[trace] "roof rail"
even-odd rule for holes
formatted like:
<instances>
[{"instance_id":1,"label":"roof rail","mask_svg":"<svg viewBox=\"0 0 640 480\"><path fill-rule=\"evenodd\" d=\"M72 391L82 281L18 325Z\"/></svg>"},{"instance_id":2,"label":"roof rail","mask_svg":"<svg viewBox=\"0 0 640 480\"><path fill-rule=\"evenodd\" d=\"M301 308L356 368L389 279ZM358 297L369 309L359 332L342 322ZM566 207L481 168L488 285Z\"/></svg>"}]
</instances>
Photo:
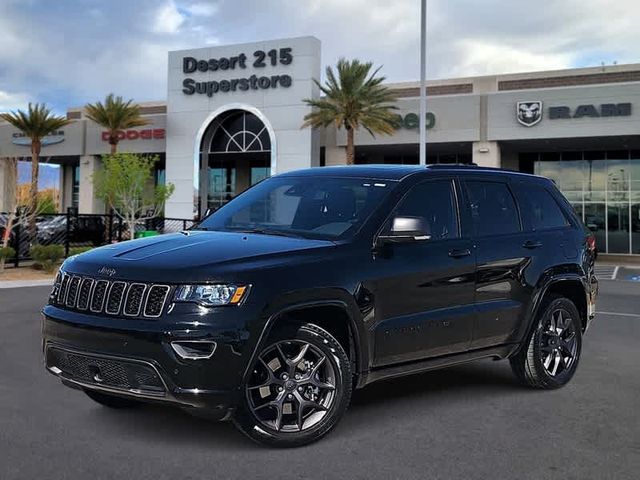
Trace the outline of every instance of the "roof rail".
<instances>
[{"instance_id":1,"label":"roof rail","mask_svg":"<svg viewBox=\"0 0 640 480\"><path fill-rule=\"evenodd\" d=\"M438 164L430 164L426 166L431 169L434 168L438 169L439 168L463 167L478 167L480 166L475 163L442 163Z\"/></svg>"}]
</instances>

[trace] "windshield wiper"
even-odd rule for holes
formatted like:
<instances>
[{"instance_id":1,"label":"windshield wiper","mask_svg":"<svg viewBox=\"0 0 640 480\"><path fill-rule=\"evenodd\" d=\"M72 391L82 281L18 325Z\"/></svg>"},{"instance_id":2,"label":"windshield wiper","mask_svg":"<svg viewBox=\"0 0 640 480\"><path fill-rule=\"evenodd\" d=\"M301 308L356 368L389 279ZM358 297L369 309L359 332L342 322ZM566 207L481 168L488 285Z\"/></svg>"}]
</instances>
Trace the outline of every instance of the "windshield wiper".
<instances>
[{"instance_id":1,"label":"windshield wiper","mask_svg":"<svg viewBox=\"0 0 640 480\"><path fill-rule=\"evenodd\" d=\"M245 233L252 233L268 235L280 236L296 238L305 238L298 234L291 232L281 230L258 227L240 228L229 227L229 230Z\"/></svg>"}]
</instances>

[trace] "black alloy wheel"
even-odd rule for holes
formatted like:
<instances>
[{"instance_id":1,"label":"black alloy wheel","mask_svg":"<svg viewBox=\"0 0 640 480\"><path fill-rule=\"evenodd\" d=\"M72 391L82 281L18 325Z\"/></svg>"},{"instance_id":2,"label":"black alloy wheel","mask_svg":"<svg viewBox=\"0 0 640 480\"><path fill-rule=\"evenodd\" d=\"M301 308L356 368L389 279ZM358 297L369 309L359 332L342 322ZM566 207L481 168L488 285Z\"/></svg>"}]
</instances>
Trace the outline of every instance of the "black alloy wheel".
<instances>
[{"instance_id":1,"label":"black alloy wheel","mask_svg":"<svg viewBox=\"0 0 640 480\"><path fill-rule=\"evenodd\" d=\"M530 334L522 348L510 359L511 367L518 378L526 384L533 387L547 389L559 388L569 382L577 369L582 345L582 335L580 315L578 310L573 302L567 298L553 295L549 297L544 305L540 309L536 325Z\"/></svg>"},{"instance_id":2,"label":"black alloy wheel","mask_svg":"<svg viewBox=\"0 0 640 480\"><path fill-rule=\"evenodd\" d=\"M566 309L559 307L550 313L541 331L540 338L540 352L544 368L548 375L555 377L569 370L576 359L577 349L577 344L575 322L572 320L571 315Z\"/></svg>"},{"instance_id":3,"label":"black alloy wheel","mask_svg":"<svg viewBox=\"0 0 640 480\"><path fill-rule=\"evenodd\" d=\"M234 421L240 430L252 439L261 443L285 447L298 446L310 443L322 437L336 424L348 406L351 394L351 371L349 359L338 341L322 328L312 324L306 324L296 328L290 327L277 332L259 353L243 392L244 396L242 404L236 413Z\"/></svg>"}]
</instances>

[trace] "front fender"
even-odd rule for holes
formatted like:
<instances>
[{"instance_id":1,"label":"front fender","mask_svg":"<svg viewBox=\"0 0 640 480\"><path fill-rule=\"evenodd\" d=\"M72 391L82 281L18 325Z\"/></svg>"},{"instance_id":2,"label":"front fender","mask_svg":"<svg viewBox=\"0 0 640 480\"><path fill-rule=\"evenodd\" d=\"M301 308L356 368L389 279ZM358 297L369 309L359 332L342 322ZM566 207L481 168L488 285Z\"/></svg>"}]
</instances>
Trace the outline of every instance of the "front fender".
<instances>
[{"instance_id":1,"label":"front fender","mask_svg":"<svg viewBox=\"0 0 640 480\"><path fill-rule=\"evenodd\" d=\"M366 339L366 333L361 313L353 295L341 288L332 288L328 289L314 289L289 292L281 296L274 302L269 304L261 317L266 318L255 345L243 376L243 383L247 380L258 353L264 345L273 327L282 316L293 311L318 307L324 307L328 306L340 308L348 316L354 344L356 369L358 374L367 366L370 356Z\"/></svg>"}]
</instances>

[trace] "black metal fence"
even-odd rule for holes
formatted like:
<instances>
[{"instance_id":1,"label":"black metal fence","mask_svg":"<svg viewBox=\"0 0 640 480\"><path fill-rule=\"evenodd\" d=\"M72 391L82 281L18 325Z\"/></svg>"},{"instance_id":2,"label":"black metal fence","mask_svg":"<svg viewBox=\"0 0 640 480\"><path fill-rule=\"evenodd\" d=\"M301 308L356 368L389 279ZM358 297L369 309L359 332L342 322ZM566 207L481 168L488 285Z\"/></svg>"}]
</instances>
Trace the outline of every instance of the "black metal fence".
<instances>
[{"instance_id":1,"label":"black metal fence","mask_svg":"<svg viewBox=\"0 0 640 480\"><path fill-rule=\"evenodd\" d=\"M16 252L15 257L7 262L18 268L20 263L31 259L31 247L36 244L43 245L63 245L67 257L76 247L95 247L130 239L128 224L115 214L79 214L73 209L69 209L68 213L39 215L36 220L36 235L31 235L27 220L16 221L9 235L9 244ZM161 217L156 217L136 222L134 236L148 236L176 232L189 229L198 223L198 220ZM0 240L4 236L8 215L0 212Z\"/></svg>"}]
</instances>

